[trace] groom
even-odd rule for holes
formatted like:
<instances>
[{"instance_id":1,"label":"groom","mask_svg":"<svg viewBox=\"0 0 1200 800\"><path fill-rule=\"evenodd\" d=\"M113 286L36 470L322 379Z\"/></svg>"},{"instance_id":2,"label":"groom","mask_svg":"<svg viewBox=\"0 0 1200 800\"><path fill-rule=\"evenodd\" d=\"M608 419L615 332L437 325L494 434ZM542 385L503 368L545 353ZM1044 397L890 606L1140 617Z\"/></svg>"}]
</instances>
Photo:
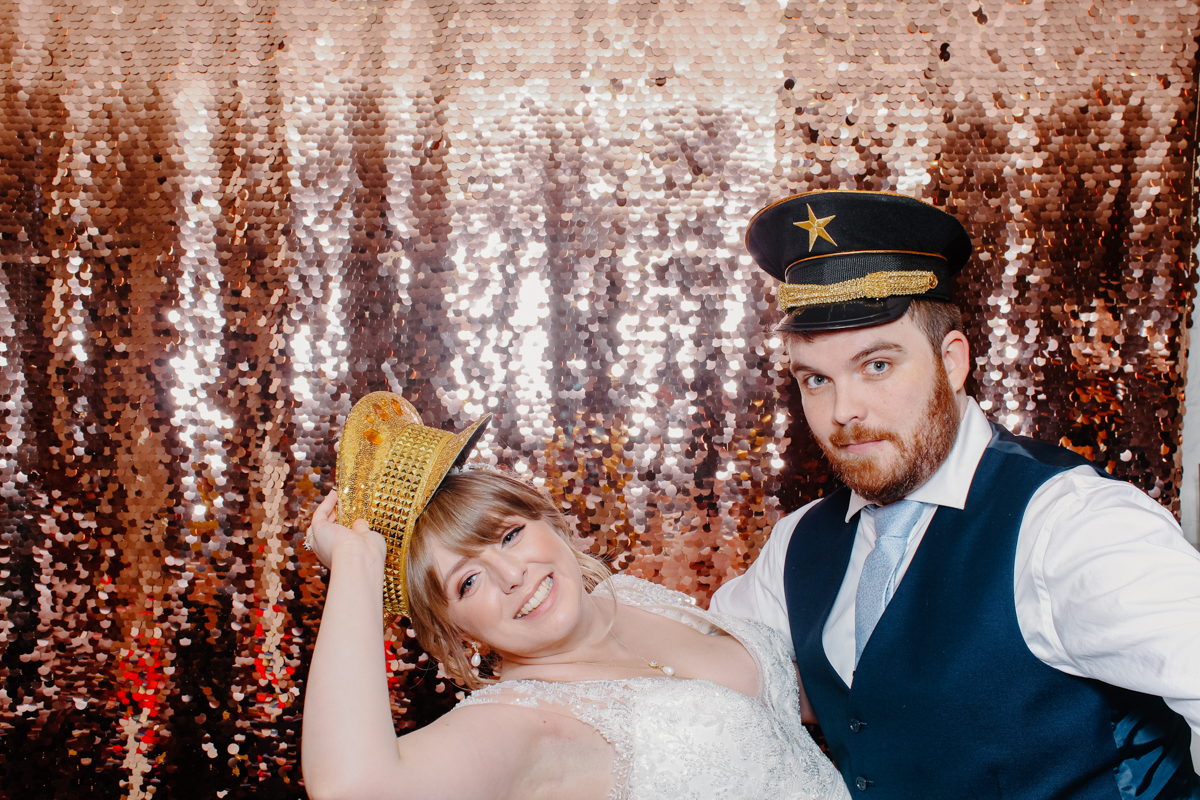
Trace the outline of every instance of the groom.
<instances>
[{"instance_id":1,"label":"groom","mask_svg":"<svg viewBox=\"0 0 1200 800\"><path fill-rule=\"evenodd\" d=\"M751 222L745 241L756 262L779 280L783 338L809 427L846 487L781 519L754 565L715 593L712 609L762 620L790 640L807 697L852 795L865 798L1200 799L1200 785L1189 754L1190 731L1200 731L1200 554L1184 540L1174 519L1138 489L1108 476L1069 450L1018 436L992 424L963 389L973 362L949 288L973 252L969 237L956 218L916 199L875 192L817 191L785 199L762 210Z\"/></svg>"}]
</instances>

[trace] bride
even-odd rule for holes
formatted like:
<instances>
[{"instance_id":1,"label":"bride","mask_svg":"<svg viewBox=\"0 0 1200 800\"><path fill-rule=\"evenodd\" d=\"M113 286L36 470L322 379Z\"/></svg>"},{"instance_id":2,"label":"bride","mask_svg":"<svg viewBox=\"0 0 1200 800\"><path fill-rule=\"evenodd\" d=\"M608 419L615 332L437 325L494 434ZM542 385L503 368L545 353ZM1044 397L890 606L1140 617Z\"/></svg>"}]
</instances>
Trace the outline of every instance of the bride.
<instances>
[{"instance_id":1,"label":"bride","mask_svg":"<svg viewBox=\"0 0 1200 800\"><path fill-rule=\"evenodd\" d=\"M486 417L457 435L423 426L414 408L396 394L375 393L358 402L346 423L338 453L339 491L328 496L315 513L306 541L331 573L308 681L303 718L302 767L311 798L489 797L494 798L846 798L843 780L800 725L796 674L777 634L754 622L701 610L686 596L634 577L609 575L605 566L579 549L559 508L540 492L515 478L482 471L456 471L487 422ZM381 620L407 615L421 643L453 679L474 691L453 710L421 730L397 738L392 725Z\"/></svg>"}]
</instances>

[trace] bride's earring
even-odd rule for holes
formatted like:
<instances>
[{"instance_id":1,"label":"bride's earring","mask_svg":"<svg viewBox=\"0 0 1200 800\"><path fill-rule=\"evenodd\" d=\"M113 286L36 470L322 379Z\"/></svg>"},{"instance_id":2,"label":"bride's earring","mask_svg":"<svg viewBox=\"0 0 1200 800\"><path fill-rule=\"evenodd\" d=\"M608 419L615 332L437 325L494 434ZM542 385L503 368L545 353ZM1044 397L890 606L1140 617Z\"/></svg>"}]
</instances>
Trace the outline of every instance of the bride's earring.
<instances>
[{"instance_id":1,"label":"bride's earring","mask_svg":"<svg viewBox=\"0 0 1200 800\"><path fill-rule=\"evenodd\" d=\"M481 656L478 643L473 641L469 644L471 645L472 654L469 660L470 665L474 668L478 668L481 664Z\"/></svg>"}]
</instances>

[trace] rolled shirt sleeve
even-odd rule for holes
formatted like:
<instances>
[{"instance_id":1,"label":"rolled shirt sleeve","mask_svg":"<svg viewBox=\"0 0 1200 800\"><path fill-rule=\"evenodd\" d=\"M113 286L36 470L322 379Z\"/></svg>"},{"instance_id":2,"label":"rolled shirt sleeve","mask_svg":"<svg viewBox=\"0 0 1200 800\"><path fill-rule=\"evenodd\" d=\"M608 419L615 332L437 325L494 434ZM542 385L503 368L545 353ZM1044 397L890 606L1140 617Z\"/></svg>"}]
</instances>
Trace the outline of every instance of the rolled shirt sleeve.
<instances>
[{"instance_id":1,"label":"rolled shirt sleeve","mask_svg":"<svg viewBox=\"0 0 1200 800\"><path fill-rule=\"evenodd\" d=\"M1018 621L1025 641L1039 660L1065 672L1163 698L1200 736L1200 553L1183 538L1180 528L1168 512L1134 486L1100 477L1086 467L1064 473L1047 482L1032 498L1026 512L1019 540L1014 584Z\"/></svg>"}]
</instances>

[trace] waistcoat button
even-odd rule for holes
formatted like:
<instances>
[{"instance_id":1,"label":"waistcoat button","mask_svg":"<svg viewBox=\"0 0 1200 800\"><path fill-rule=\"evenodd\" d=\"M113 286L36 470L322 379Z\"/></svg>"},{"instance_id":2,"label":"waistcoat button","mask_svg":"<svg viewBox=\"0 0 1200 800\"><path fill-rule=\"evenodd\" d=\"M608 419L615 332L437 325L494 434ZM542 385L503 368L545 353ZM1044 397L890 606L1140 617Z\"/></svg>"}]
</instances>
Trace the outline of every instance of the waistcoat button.
<instances>
[{"instance_id":1,"label":"waistcoat button","mask_svg":"<svg viewBox=\"0 0 1200 800\"><path fill-rule=\"evenodd\" d=\"M860 776L855 780L855 787L860 791L866 791L870 783L864 777Z\"/></svg>"},{"instance_id":2,"label":"waistcoat button","mask_svg":"<svg viewBox=\"0 0 1200 800\"><path fill-rule=\"evenodd\" d=\"M850 730L854 733L858 733L862 727L862 723L856 718L851 718L849 722L849 726Z\"/></svg>"}]
</instances>

